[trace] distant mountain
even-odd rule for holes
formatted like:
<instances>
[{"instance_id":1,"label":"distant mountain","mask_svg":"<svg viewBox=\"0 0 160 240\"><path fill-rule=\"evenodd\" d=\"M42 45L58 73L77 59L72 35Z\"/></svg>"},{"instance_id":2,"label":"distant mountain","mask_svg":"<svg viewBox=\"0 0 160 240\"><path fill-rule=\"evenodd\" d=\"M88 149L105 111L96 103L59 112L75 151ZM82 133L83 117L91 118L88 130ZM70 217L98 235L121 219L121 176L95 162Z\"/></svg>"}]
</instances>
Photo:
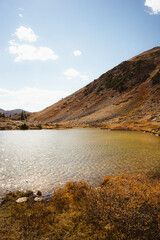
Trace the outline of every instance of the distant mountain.
<instances>
[{"instance_id":1,"label":"distant mountain","mask_svg":"<svg viewBox=\"0 0 160 240\"><path fill-rule=\"evenodd\" d=\"M21 109L7 110L0 109L0 113L4 114L6 117L12 116L16 114L21 114L22 112L26 112L27 114L27 111Z\"/></svg>"},{"instance_id":2,"label":"distant mountain","mask_svg":"<svg viewBox=\"0 0 160 240\"><path fill-rule=\"evenodd\" d=\"M49 123L64 122L74 124L83 124L100 123L104 122L109 124L127 122L132 121L136 122L157 120L157 122L160 122L160 47L156 47L118 65L78 91L47 108L30 116L29 120L45 123Z\"/></svg>"}]
</instances>

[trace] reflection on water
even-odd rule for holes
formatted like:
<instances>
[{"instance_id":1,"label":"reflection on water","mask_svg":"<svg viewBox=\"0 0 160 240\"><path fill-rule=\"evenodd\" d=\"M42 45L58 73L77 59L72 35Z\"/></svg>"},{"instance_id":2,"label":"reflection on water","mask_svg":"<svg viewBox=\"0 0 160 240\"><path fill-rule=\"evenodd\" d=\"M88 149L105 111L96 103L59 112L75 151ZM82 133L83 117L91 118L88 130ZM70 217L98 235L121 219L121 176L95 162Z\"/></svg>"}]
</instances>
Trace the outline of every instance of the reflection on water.
<instances>
[{"instance_id":1,"label":"reflection on water","mask_svg":"<svg viewBox=\"0 0 160 240\"><path fill-rule=\"evenodd\" d=\"M89 183L97 182L106 175L114 176L115 175L125 173L132 173L154 171L158 168L159 170L160 160L160 138L158 137L147 134L135 132L108 131L97 129L73 129L69 130L61 130L17 131L0 131L0 193L4 193L17 189L21 190L30 189L35 190L40 189L44 194L48 194L54 187L65 183L70 180L77 181L82 179L91 182Z\"/></svg>"}]
</instances>

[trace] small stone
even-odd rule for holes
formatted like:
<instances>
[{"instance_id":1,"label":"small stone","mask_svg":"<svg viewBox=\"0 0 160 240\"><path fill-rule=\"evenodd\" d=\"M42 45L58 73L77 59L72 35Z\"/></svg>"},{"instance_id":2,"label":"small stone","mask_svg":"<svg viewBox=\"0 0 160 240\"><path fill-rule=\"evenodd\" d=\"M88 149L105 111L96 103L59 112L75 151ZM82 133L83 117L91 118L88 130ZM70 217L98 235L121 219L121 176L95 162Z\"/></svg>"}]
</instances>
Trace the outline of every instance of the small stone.
<instances>
[{"instance_id":1,"label":"small stone","mask_svg":"<svg viewBox=\"0 0 160 240\"><path fill-rule=\"evenodd\" d=\"M38 202L42 201L42 198L36 197L35 196L34 201Z\"/></svg>"},{"instance_id":2,"label":"small stone","mask_svg":"<svg viewBox=\"0 0 160 240\"><path fill-rule=\"evenodd\" d=\"M42 195L41 191L37 191L37 195L36 193L37 196L42 196Z\"/></svg>"},{"instance_id":3,"label":"small stone","mask_svg":"<svg viewBox=\"0 0 160 240\"><path fill-rule=\"evenodd\" d=\"M27 201L28 199L28 197L23 197L16 200L17 203L22 203Z\"/></svg>"}]
</instances>

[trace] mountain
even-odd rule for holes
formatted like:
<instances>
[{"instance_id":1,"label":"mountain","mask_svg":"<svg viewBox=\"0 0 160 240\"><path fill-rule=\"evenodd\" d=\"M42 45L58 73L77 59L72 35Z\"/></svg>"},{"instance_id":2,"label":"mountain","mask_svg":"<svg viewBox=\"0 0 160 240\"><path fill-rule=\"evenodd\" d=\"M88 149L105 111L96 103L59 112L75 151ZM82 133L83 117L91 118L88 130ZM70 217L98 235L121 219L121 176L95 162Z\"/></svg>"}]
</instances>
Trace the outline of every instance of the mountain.
<instances>
[{"instance_id":1,"label":"mountain","mask_svg":"<svg viewBox=\"0 0 160 240\"><path fill-rule=\"evenodd\" d=\"M21 114L23 112L28 112L26 111L21 109L7 110L0 109L0 113L4 114L6 117L12 116L16 114Z\"/></svg>"},{"instance_id":2,"label":"mountain","mask_svg":"<svg viewBox=\"0 0 160 240\"><path fill-rule=\"evenodd\" d=\"M75 124L90 124L97 123L118 124L124 125L126 123L130 124L137 123L141 124L145 122L154 122L152 121L160 122L160 47L156 47L139 55L134 57L127 61L125 61L102 75L97 79L92 82L78 91L43 110L37 113L31 114L30 119L31 121L45 123L59 123L59 122Z\"/></svg>"}]
</instances>

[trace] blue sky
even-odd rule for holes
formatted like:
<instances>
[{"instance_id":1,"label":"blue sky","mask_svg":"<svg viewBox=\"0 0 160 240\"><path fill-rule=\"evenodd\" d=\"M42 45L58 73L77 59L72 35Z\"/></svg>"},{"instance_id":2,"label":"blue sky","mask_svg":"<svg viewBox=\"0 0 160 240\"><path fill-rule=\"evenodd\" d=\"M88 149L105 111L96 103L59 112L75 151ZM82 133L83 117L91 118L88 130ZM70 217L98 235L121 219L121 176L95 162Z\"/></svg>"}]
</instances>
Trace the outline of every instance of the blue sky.
<instances>
[{"instance_id":1,"label":"blue sky","mask_svg":"<svg viewBox=\"0 0 160 240\"><path fill-rule=\"evenodd\" d=\"M153 47L160 45L160 0L58 0L0 0L0 31L1 35L0 40L0 108L7 109L22 108L29 111L36 111L41 110L86 85L117 64Z\"/></svg>"}]
</instances>

